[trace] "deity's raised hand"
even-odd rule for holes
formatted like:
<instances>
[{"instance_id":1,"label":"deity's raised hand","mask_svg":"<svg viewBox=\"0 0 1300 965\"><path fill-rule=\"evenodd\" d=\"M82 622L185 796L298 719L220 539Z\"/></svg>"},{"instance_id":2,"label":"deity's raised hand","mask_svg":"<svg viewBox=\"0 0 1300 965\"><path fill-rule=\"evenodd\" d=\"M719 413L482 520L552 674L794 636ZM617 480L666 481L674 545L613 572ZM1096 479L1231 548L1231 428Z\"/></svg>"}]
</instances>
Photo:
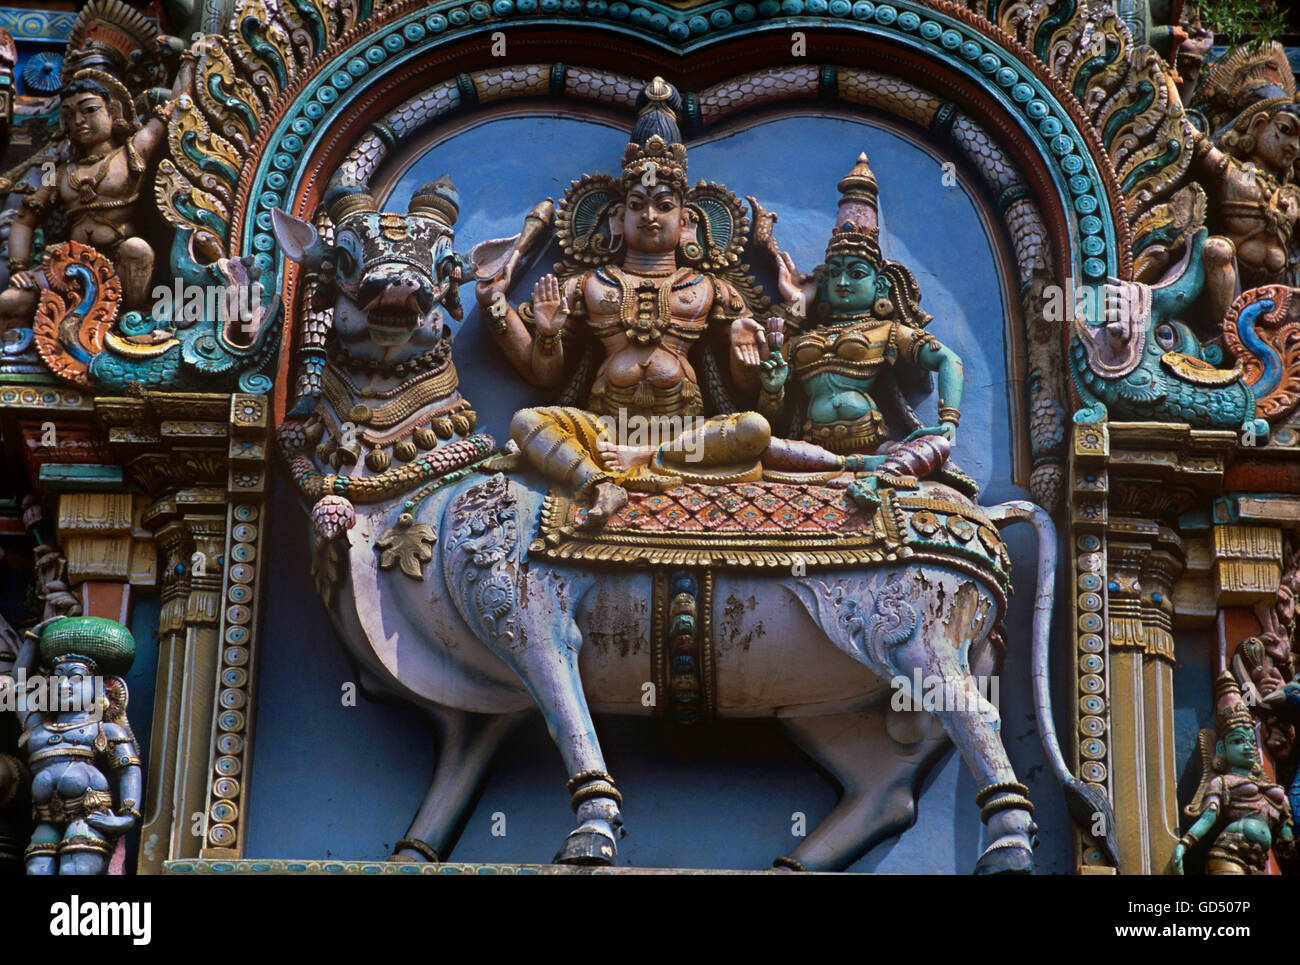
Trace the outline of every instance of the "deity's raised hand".
<instances>
[{"instance_id":1,"label":"deity's raised hand","mask_svg":"<svg viewBox=\"0 0 1300 965\"><path fill-rule=\"evenodd\" d=\"M548 274L541 277L534 287L532 304L537 328L542 331L555 331L563 327L567 320L568 310L557 277L553 274Z\"/></svg>"}]
</instances>

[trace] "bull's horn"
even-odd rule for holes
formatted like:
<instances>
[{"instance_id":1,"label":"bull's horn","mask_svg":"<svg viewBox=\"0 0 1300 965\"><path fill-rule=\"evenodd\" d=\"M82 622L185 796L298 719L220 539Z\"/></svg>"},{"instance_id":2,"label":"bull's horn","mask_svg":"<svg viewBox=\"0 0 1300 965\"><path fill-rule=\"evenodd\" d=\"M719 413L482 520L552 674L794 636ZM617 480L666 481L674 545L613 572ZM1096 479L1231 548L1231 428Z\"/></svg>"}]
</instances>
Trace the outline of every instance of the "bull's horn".
<instances>
[{"instance_id":1,"label":"bull's horn","mask_svg":"<svg viewBox=\"0 0 1300 965\"><path fill-rule=\"evenodd\" d=\"M285 255L291 260L299 263L312 270L317 269L328 251L328 247L320 237L319 233L311 223L275 208L271 208L271 216L273 231Z\"/></svg>"},{"instance_id":2,"label":"bull's horn","mask_svg":"<svg viewBox=\"0 0 1300 965\"><path fill-rule=\"evenodd\" d=\"M377 205L365 186L350 180L340 170L331 179L325 191L323 201L332 222L337 226L347 215L360 211L377 211Z\"/></svg>"},{"instance_id":3,"label":"bull's horn","mask_svg":"<svg viewBox=\"0 0 1300 965\"><path fill-rule=\"evenodd\" d=\"M459 194L449 175L443 174L435 181L421 186L412 196L408 209L408 214L420 214L432 217L449 227L454 226L459 214Z\"/></svg>"}]
</instances>

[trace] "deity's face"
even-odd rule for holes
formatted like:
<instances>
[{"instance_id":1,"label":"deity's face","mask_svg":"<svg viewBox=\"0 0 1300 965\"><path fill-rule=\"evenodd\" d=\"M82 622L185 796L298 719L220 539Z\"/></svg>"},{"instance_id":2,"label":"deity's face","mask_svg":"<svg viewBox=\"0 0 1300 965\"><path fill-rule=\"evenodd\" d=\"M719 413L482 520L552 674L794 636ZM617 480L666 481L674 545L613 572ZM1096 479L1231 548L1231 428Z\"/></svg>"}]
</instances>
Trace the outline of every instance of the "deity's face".
<instances>
[{"instance_id":1,"label":"deity's face","mask_svg":"<svg viewBox=\"0 0 1300 965\"><path fill-rule=\"evenodd\" d=\"M102 96L89 92L81 92L72 95L64 100L61 106L61 120L71 142L81 149L92 148L107 141L111 138L113 119L108 105Z\"/></svg>"},{"instance_id":2,"label":"deity's face","mask_svg":"<svg viewBox=\"0 0 1300 965\"><path fill-rule=\"evenodd\" d=\"M1244 727L1234 727L1219 743L1219 754L1231 768L1251 770L1257 765L1257 748L1253 729Z\"/></svg>"},{"instance_id":3,"label":"deity's face","mask_svg":"<svg viewBox=\"0 0 1300 965\"><path fill-rule=\"evenodd\" d=\"M624 202L621 220L624 240L630 250L657 254L675 250L689 219L681 196L669 185L661 183L650 187L638 184L630 189Z\"/></svg>"},{"instance_id":4,"label":"deity's face","mask_svg":"<svg viewBox=\"0 0 1300 965\"><path fill-rule=\"evenodd\" d=\"M1288 110L1277 110L1261 129L1256 139L1255 157L1280 175L1288 171L1300 155L1300 116Z\"/></svg>"},{"instance_id":5,"label":"deity's face","mask_svg":"<svg viewBox=\"0 0 1300 965\"><path fill-rule=\"evenodd\" d=\"M877 273L875 267L863 258L850 255L833 255L826 263L821 282L820 296L832 312L864 311L870 308L876 299Z\"/></svg>"},{"instance_id":6,"label":"deity's face","mask_svg":"<svg viewBox=\"0 0 1300 965\"><path fill-rule=\"evenodd\" d=\"M70 709L93 710L96 697L96 679L93 668L84 661L76 659L64 659L56 665L54 672L58 694L59 709Z\"/></svg>"}]
</instances>

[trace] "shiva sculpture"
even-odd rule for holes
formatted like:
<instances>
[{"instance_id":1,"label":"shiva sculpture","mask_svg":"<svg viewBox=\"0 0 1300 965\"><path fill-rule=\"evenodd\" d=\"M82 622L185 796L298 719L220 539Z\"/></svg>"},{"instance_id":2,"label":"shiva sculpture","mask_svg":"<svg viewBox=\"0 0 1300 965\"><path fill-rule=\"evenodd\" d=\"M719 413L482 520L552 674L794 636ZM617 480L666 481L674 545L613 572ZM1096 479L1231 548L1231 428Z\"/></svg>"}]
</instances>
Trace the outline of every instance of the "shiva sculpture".
<instances>
[{"instance_id":1,"label":"shiva sculpture","mask_svg":"<svg viewBox=\"0 0 1300 965\"><path fill-rule=\"evenodd\" d=\"M1254 718L1243 702L1241 692L1232 675L1225 671L1216 680L1216 731L1202 731L1199 740L1203 766L1202 783L1185 811L1195 822L1175 847L1171 859L1174 872L1185 873L1187 856L1195 848L1203 853L1204 873L1212 875L1264 874L1271 849L1285 856L1294 851L1295 835L1286 790L1265 778L1256 741Z\"/></svg>"},{"instance_id":2,"label":"shiva sculpture","mask_svg":"<svg viewBox=\"0 0 1300 965\"><path fill-rule=\"evenodd\" d=\"M757 412L722 414L706 420L701 378L688 354L701 342L703 377L713 410L729 408L714 342L725 344L731 383L747 396L754 393L757 365L769 352L763 329L751 314L763 305L738 259L746 234L746 222L736 198L714 184L688 189L686 155L675 121L682 104L676 90L657 77L641 95L636 133L624 156L622 178L588 177L577 183L558 212L565 260L558 267L565 279L544 275L522 313L533 321L533 331L501 296L509 287L517 257L477 284L478 303L493 319L493 334L510 361L531 383L554 388L573 375L570 363L594 339L604 351L582 407L546 407L519 411L511 425L511 436L538 470L593 501L586 520L600 526L627 503L627 487L656 491L671 488L687 478L702 482L751 481L761 476L760 460L769 444L770 427ZM617 420L654 424L654 445L616 442L609 426ZM588 365L581 365L569 394L584 391Z\"/></svg>"},{"instance_id":3,"label":"shiva sculpture","mask_svg":"<svg viewBox=\"0 0 1300 965\"><path fill-rule=\"evenodd\" d=\"M142 770L135 738L126 715L127 691L121 675L127 673L135 656L135 642L125 626L99 617L63 617L47 623L39 634L29 633L15 663L15 676L32 688L39 661L58 685L56 708L29 695L17 709L24 732L19 740L32 775L31 796L37 825L25 854L27 874L96 875L105 873L117 839L139 823L143 786Z\"/></svg>"},{"instance_id":4,"label":"shiva sculpture","mask_svg":"<svg viewBox=\"0 0 1300 965\"><path fill-rule=\"evenodd\" d=\"M334 304L319 394L306 396L278 431L280 446L314 523L316 583L370 693L415 702L437 725L440 752L431 788L395 856L405 860L445 859L497 747L527 710L539 707L564 763L577 822L554 860L574 864L613 864L622 827L622 794L609 774L590 713L669 714L682 723L717 717L777 716L806 751L835 774L846 792L834 812L777 865L794 869L840 869L880 838L912 823L917 776L945 743L926 715L886 710L891 679L942 678L962 692L955 709L933 712L976 776L989 843L976 865L981 874L1032 869L1033 808L1000 743L997 712L971 678L997 665L994 630L1005 612L1009 559L996 527L1029 520L1039 532L1038 606L1033 639L1040 733L1076 820L1087 822L1108 804L1070 774L1055 739L1045 672L1056 537L1046 514L1026 502L983 508L955 489L896 471L880 476L870 501L850 498L851 470L835 486L798 481L785 469L771 482L760 460L770 435L758 414L706 423L702 475L740 450L757 465L740 481L696 481L693 465L653 491L625 490L626 503L586 506L577 493L591 478L545 471L479 432L460 388L442 312L459 312L460 258L451 250L459 200L447 177L416 191L406 215L381 212L364 188L337 175L324 195L332 234L278 210L272 218L280 245L306 270L314 302ZM694 269L631 282L630 266L608 271L610 209L640 204L630 258L643 236L668 252L680 246L681 199L675 191L642 193L635 184L612 187L579 235L572 193L560 207L558 236L605 267L580 282L542 281L533 298L535 337L518 314L506 317L504 339L519 366L552 382L564 302L599 326L624 309L627 324L605 337L638 344L649 367L673 365L662 383L630 384L620 366L609 366L601 391L651 413L672 377L676 393L690 393L684 350L713 313L738 369L759 370L761 332L733 288ZM577 438L565 467L600 459L596 423L567 437L557 410L534 410L514 427L549 426L555 448ZM712 630L728 597L753 600L735 633L753 632L749 648L717 648ZM625 156L684 166L684 148L655 134L630 144ZM623 651L584 642L622 637L642 642ZM738 235L724 233L711 257L721 258ZM656 682L654 705L643 702L646 677ZM665 101L656 81L642 101ZM680 341L653 343L676 325ZM608 514L596 528L585 520L592 511Z\"/></svg>"}]
</instances>

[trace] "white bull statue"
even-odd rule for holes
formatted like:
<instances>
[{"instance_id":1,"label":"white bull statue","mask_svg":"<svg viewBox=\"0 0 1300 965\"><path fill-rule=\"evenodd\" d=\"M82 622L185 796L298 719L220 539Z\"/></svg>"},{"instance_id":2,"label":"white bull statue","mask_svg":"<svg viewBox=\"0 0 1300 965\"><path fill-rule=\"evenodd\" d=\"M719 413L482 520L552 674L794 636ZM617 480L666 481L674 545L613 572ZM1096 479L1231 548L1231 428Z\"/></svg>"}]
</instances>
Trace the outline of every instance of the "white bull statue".
<instances>
[{"instance_id":1,"label":"white bull statue","mask_svg":"<svg viewBox=\"0 0 1300 965\"><path fill-rule=\"evenodd\" d=\"M474 416L458 387L441 311L458 315L461 262L452 252L455 192L445 178L418 191L407 214L381 213L363 189L334 187L326 200L336 224L328 242L308 222L273 211L276 234L286 255L310 273L334 312L326 362L316 364L321 384L279 428L280 445L312 514L317 536L314 570L341 638L362 669L366 690L420 706L437 725L438 758L430 789L394 857L434 861L447 858L496 749L526 712L539 708L562 759L577 820L554 860L572 864L613 864L622 830L621 796L608 772L591 713L648 715L645 683L653 678L655 607L676 633L716 627L709 651L712 711L720 718L774 717L844 787L839 805L776 865L809 870L841 870L878 841L915 821L915 780L952 739L981 789L977 797L990 842L975 866L978 873L1031 872L1035 830L1026 787L1018 781L1000 739L998 712L978 689L975 676L996 672L999 656L990 639L1005 610L1007 557L995 528L1017 520L1034 523L1039 550L1032 675L1041 740L1078 824L1113 826L1104 795L1070 775L1056 737L1050 708L1047 663L1055 552L1054 528L1044 511L1024 501L983 508L949 487L925 481L908 493L886 492L881 512L902 530L927 507L937 525L956 519L980 536L950 550L901 538L847 566L810 553L808 567L727 565L659 568L555 561L540 534L555 507L540 476L493 471L491 439L474 433ZM888 709L894 686L912 691L915 679L946 681L953 708L926 713ZM675 666L656 678L669 687Z\"/></svg>"}]
</instances>

